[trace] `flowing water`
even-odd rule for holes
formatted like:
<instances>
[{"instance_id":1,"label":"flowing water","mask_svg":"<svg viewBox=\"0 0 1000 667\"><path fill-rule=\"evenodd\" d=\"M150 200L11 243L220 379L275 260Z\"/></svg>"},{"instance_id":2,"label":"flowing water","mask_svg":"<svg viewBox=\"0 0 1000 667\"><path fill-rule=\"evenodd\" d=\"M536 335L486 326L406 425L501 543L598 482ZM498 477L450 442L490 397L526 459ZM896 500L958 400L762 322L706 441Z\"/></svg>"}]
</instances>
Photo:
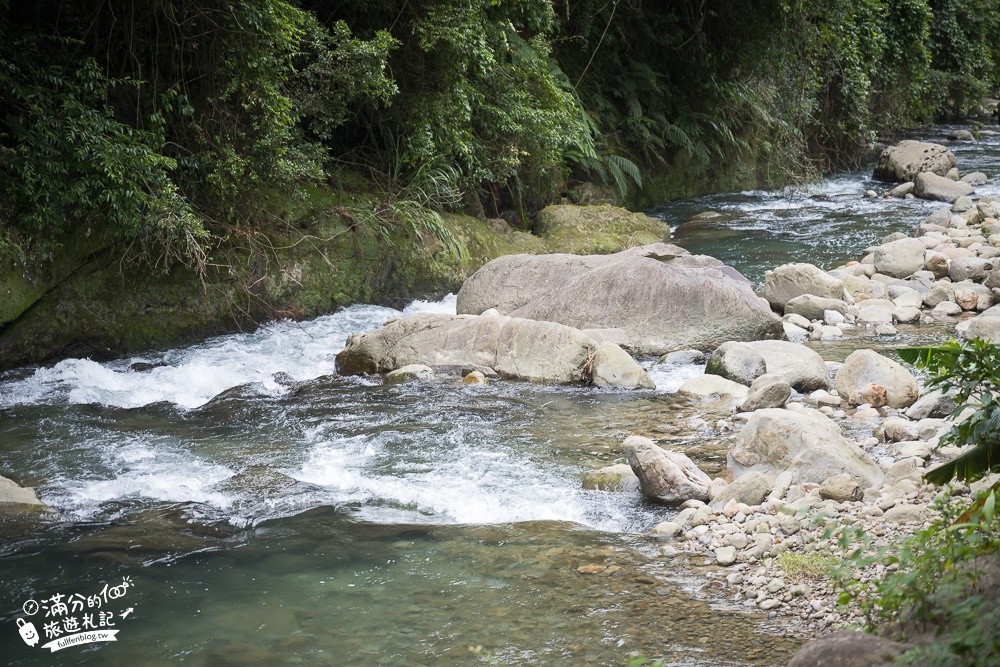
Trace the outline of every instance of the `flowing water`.
<instances>
[{"instance_id":1,"label":"flowing water","mask_svg":"<svg viewBox=\"0 0 1000 667\"><path fill-rule=\"evenodd\" d=\"M713 565L665 554L647 531L673 512L644 503L635 494L583 490L583 473L622 460L621 442L630 434L646 435L689 455L709 474L721 473L734 432L712 406L679 399L673 392L701 366L652 366L656 391L616 392L499 381L471 388L449 379L399 385L334 375L334 359L350 332L372 330L400 311L374 306L356 306L310 322L269 324L255 333L220 337L194 346L105 363L69 359L51 367L19 369L0 375L0 473L34 488L61 516L42 525L14 520L0 524L0 651L10 665L412 665L625 665L632 653L662 658L671 665L783 665L804 639L795 626L727 603ZM861 194L873 185L859 172L805 188L720 195L663 206L653 213L675 227L677 244L722 258L760 283L764 269L788 261L809 261L829 268L896 230L909 231L934 206L915 200L865 200ZM854 347L940 339L948 324L905 328L896 341L850 341L818 348L829 360L840 360ZM962 170L1000 171L1000 140L957 149ZM43 645L80 630L117 630L116 641L67 646L54 655ZM407 311L454 312L454 297L435 303L416 302ZM30 620L41 638L34 647L21 640L18 619ZM709 222L685 222L706 209L723 214Z\"/></svg>"}]
</instances>

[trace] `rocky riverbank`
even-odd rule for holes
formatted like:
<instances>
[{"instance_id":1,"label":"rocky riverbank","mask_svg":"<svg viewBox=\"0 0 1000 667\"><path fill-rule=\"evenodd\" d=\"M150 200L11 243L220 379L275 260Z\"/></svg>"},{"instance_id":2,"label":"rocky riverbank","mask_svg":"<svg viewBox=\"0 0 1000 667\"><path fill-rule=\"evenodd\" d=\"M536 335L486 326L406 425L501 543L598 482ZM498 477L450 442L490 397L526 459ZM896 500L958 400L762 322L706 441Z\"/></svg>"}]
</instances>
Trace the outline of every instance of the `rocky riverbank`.
<instances>
[{"instance_id":1,"label":"rocky riverbank","mask_svg":"<svg viewBox=\"0 0 1000 667\"><path fill-rule=\"evenodd\" d=\"M723 583L730 601L799 623L818 636L862 621L857 606L838 607L838 590L829 572L855 550L884 548L897 538L932 525L939 504L969 504L969 494L991 485L993 478L968 486L956 484L944 489L924 482L923 472L963 451L937 445L952 423L944 419L956 406L949 396L934 392L921 397L917 379L903 366L872 350L858 349L842 363L826 362L804 345L810 341L857 340L896 336L898 324L953 324L957 335L1000 341L1000 215L1000 201L985 197L974 200L971 184L986 180L980 173L961 180L953 157L945 147L906 142L885 152L878 168L886 177L935 183L936 191L918 186L916 195L949 203L920 222L912 237L894 233L862 258L826 272L809 264L787 264L767 273L762 297L781 315L787 342L728 342L713 353L704 376L688 382L680 391L728 404L734 415L719 426L739 431L728 457L729 478L710 480L679 453L663 451L646 438L630 438L624 445L630 467L600 470L590 483L603 487L638 488L650 499L679 506L679 513L652 530L664 539L663 555L709 566L706 577ZM865 583L885 576L886 565L872 565L853 573L854 580ZM914 187L897 187L882 196L914 196ZM874 642L871 650L884 652L886 645ZM789 346L788 351L768 350L766 346ZM864 545L855 538L861 533L871 540ZM889 647L899 655L902 644Z\"/></svg>"}]
</instances>

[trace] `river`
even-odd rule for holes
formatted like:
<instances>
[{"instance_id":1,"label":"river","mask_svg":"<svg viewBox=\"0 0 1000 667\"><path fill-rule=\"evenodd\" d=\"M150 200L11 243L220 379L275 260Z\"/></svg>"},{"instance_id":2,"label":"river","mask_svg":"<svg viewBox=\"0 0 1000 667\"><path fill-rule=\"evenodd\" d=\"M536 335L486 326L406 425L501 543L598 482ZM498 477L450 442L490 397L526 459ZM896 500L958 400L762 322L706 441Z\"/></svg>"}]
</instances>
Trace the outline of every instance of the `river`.
<instances>
[{"instance_id":1,"label":"river","mask_svg":"<svg viewBox=\"0 0 1000 667\"><path fill-rule=\"evenodd\" d=\"M701 366L656 366L645 360L658 389L627 393L499 381L475 388L447 380L398 385L334 375L334 358L351 332L372 330L400 311L374 306L357 306L309 322L268 324L257 331L107 363L70 359L47 368L22 368L0 375L0 472L35 489L62 517L45 525L0 523L0 650L10 665L539 665L625 665L632 654L662 657L668 665L783 665L805 638L793 624L727 602L714 566L667 554L647 531L673 511L643 503L636 495L583 490L583 473L622 460L621 443L628 434L647 435L690 455L709 474L722 473L733 431L718 425L723 416L674 395L681 382L702 372ZM675 228L674 241L696 253L714 254L761 284L764 270L787 261L808 261L829 269L894 231L909 232L935 205L918 200L868 200L870 168L802 188L718 195L670 204L650 212ZM115 635L114 639L51 651L20 640L17 618L31 618L44 644L74 631L65 621L70 615ZM842 359L852 348L937 340L949 334L946 326L900 326L900 337L816 345L826 359ZM1000 172L1000 137L989 137L977 144L950 144L963 171ZM454 297L412 304L406 311L454 312ZM723 214L707 222L685 222L708 209ZM59 615L57 605L72 598L79 606ZM992 182L978 194L1000 194Z\"/></svg>"}]
</instances>

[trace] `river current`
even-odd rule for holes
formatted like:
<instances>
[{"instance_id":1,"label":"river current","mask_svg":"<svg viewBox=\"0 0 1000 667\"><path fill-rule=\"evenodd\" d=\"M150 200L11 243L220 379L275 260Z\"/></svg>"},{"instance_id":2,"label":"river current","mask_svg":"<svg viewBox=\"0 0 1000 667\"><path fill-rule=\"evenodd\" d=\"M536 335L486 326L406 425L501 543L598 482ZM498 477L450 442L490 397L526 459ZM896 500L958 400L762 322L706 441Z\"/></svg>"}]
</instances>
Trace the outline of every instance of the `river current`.
<instances>
[{"instance_id":1,"label":"river current","mask_svg":"<svg viewBox=\"0 0 1000 667\"><path fill-rule=\"evenodd\" d=\"M704 367L645 364L657 386L656 391L618 392L495 381L484 387L456 384L455 378L400 385L334 375L334 359L350 333L375 329L401 311L375 306L355 306L311 322L273 322L252 333L215 338L193 346L103 363L83 359L0 374L0 473L34 488L61 518L43 525L0 523L0 651L9 665L625 665L632 654L661 657L670 665L783 665L804 639L793 625L729 603L712 579L714 567L661 552L665 543L647 536L650 528L673 513L630 494L583 490L583 473L622 460L621 442L630 434L646 435L691 456L708 474L722 474L733 433L713 406L679 399L675 390ZM717 195L662 206L650 212L675 228L673 241L693 252L715 255L761 284L764 270L789 261L808 261L830 269L895 231L910 232L936 205L918 200L865 199L865 190L886 188L868 180L869 169L798 188ZM948 327L902 326L900 337L816 346L828 360L838 361L856 346L886 348L945 337ZM963 170L1000 174L1000 137L987 137L977 144L950 144ZM41 647L80 628L67 627L70 616L115 638L57 650ZM402 312L454 312L454 296L438 302L416 302ZM18 618L32 621L41 644L22 641ZM706 222L686 222L709 209L723 214ZM1000 194L993 182L976 190L981 195Z\"/></svg>"}]
</instances>

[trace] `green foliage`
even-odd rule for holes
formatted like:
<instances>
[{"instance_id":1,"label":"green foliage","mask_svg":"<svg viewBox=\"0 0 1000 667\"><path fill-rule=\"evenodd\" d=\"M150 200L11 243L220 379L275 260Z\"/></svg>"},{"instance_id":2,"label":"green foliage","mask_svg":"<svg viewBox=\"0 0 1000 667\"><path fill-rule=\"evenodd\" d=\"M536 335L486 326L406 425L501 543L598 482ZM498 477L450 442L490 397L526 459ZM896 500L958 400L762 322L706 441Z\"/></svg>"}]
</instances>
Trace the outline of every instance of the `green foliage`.
<instances>
[{"instance_id":1,"label":"green foliage","mask_svg":"<svg viewBox=\"0 0 1000 667\"><path fill-rule=\"evenodd\" d=\"M995 630L1000 619L1000 607L994 597L997 591L982 588L981 584L996 586L1000 540L1000 521L996 515L997 489L991 488L980 496L973 510L964 514L957 504L942 500L935 505L941 516L928 528L914 533L887 547L873 548L869 539L858 529L845 529L839 544L851 553L835 576L841 589L841 602L860 604L869 630L881 630L905 637L931 630L936 632L938 639L933 645L909 651L903 661L923 660L936 667L984 667L994 664L1000 649L1000 637ZM868 566L882 566L885 572L864 583L855 579L855 573Z\"/></svg>"},{"instance_id":2,"label":"green foliage","mask_svg":"<svg viewBox=\"0 0 1000 667\"><path fill-rule=\"evenodd\" d=\"M939 446L951 445L959 447L974 446L971 450L928 471L924 477L937 484L945 484L955 477L964 480L973 480L986 474L1000 469L1000 347L980 338L960 343L953 340L934 347L902 348L897 351L902 359L928 371L929 376L928 387L945 391L955 391L958 405L949 418L954 420L966 410L973 409L972 415L952 425L952 429L940 439Z\"/></svg>"},{"instance_id":3,"label":"green foliage","mask_svg":"<svg viewBox=\"0 0 1000 667\"><path fill-rule=\"evenodd\" d=\"M931 64L934 86L939 91L937 111L939 115L954 117L965 113L978 104L984 96L995 92L1000 80L1000 59L1000 3L995 0L930 0L929 4L933 11L934 19L931 26L932 56Z\"/></svg>"},{"instance_id":4,"label":"green foliage","mask_svg":"<svg viewBox=\"0 0 1000 667\"><path fill-rule=\"evenodd\" d=\"M825 578L833 568L835 561L828 555L816 552L804 553L789 551L784 551L777 556L777 563L785 578L788 582L794 584L806 582L819 581Z\"/></svg>"},{"instance_id":5,"label":"green foliage","mask_svg":"<svg viewBox=\"0 0 1000 667\"><path fill-rule=\"evenodd\" d=\"M364 230L377 232L387 245L393 245L393 227L403 226L416 239L427 238L436 239L457 255L461 256L461 247L440 217L440 212L456 207L461 201L462 195L459 185L460 175L454 168L446 165L422 165L412 173L404 169L402 161L398 158L394 163L394 169L386 174L372 174L379 187L379 194L372 200L365 199L344 209L343 213Z\"/></svg>"},{"instance_id":6,"label":"green foliage","mask_svg":"<svg viewBox=\"0 0 1000 667\"><path fill-rule=\"evenodd\" d=\"M69 64L40 65L42 49L72 47L74 42L24 40L10 46L20 56L0 64L0 86L6 109L4 125L0 130L0 187L4 219L17 225L6 230L7 235L54 238L77 227L105 233L117 241L136 239L144 246L151 246L152 258L172 256L187 263L202 264L207 232L170 179L176 161L159 153L156 133L136 129L118 121L108 102L115 89L138 86L135 80L108 78L93 59L85 59L75 68Z\"/></svg>"}]
</instances>

